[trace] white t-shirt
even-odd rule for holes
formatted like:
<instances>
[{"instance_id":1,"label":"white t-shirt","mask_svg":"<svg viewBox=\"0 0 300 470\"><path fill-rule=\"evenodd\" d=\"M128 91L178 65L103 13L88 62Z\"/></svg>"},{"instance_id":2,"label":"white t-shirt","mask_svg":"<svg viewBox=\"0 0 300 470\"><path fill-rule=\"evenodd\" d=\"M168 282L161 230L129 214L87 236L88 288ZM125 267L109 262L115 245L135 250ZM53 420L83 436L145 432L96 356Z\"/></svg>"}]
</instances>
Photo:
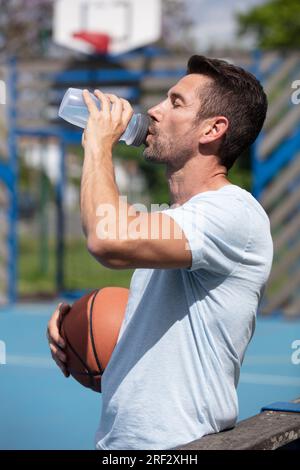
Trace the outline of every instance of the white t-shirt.
<instances>
[{"instance_id":1,"label":"white t-shirt","mask_svg":"<svg viewBox=\"0 0 300 470\"><path fill-rule=\"evenodd\" d=\"M235 185L227 185L218 190L199 193L181 206L163 211L177 222L184 232L192 251L192 267L185 269L136 269L131 280L129 300L117 343L109 363L102 377L102 412L99 429L96 434L96 448L108 450L144 449L149 450L171 449L212 433L234 426L238 415L237 388L241 366L247 346L254 332L256 314L272 264L273 249L269 219L261 206L250 193Z\"/></svg>"}]
</instances>

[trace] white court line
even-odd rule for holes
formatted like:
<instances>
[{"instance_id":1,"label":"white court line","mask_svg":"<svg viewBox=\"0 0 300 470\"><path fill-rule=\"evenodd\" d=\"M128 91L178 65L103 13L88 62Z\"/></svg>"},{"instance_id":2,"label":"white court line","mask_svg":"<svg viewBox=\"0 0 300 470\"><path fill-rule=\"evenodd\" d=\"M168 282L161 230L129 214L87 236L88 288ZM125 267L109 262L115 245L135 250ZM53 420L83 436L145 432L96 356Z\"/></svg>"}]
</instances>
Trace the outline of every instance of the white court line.
<instances>
[{"instance_id":1,"label":"white court line","mask_svg":"<svg viewBox=\"0 0 300 470\"><path fill-rule=\"evenodd\" d=\"M240 383L244 383L262 385L292 386L300 386L300 378L291 376L270 375L266 374L241 373L240 379ZM6 360L6 365L0 366L3 367L15 366L24 367L38 368L49 369L53 369L57 368L56 364L50 357L14 355L7 355Z\"/></svg>"},{"instance_id":2,"label":"white court line","mask_svg":"<svg viewBox=\"0 0 300 470\"><path fill-rule=\"evenodd\" d=\"M15 311L9 312L10 315L17 316L26 316L41 317L45 317L45 316L50 318L52 314L55 310L58 304L59 303L55 304L52 304L48 306L43 305L41 308L36 307L36 306L32 309L16 309Z\"/></svg>"},{"instance_id":3,"label":"white court line","mask_svg":"<svg viewBox=\"0 0 300 470\"><path fill-rule=\"evenodd\" d=\"M295 386L300 386L300 378L296 377L280 375L255 374L243 372L240 377L240 383L245 383L259 385L276 385L288 387ZM57 367L54 361L50 357L40 356L24 356L8 354L6 358L6 364L1 367L7 367L11 366L16 367L26 367L48 369L56 369Z\"/></svg>"},{"instance_id":4,"label":"white court line","mask_svg":"<svg viewBox=\"0 0 300 470\"><path fill-rule=\"evenodd\" d=\"M6 364L4 367L14 366L29 367L35 368L52 369L57 368L56 364L55 363L51 358L38 356L8 355L7 354L6 360Z\"/></svg>"},{"instance_id":5,"label":"white court line","mask_svg":"<svg viewBox=\"0 0 300 470\"><path fill-rule=\"evenodd\" d=\"M242 373L240 377L240 383L245 383L261 385L267 385L290 386L300 386L300 378L296 377L288 376L272 375L262 374L246 373Z\"/></svg>"}]
</instances>

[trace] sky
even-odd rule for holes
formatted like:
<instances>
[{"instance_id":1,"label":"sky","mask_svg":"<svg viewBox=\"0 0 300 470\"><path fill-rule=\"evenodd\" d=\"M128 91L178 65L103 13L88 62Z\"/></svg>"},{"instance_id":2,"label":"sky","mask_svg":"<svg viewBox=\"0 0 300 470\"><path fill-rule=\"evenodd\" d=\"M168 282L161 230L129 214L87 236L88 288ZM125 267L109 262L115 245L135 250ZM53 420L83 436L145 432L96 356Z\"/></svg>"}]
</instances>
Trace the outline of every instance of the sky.
<instances>
[{"instance_id":1,"label":"sky","mask_svg":"<svg viewBox=\"0 0 300 470\"><path fill-rule=\"evenodd\" d=\"M189 12L195 23L193 30L193 36L201 49L205 49L211 46L220 47L220 46L233 45L236 41L235 37L237 25L234 16L236 12L244 12L250 9L254 6L262 4L267 0L185 0ZM248 39L239 40L239 46L243 43L247 48L251 43Z\"/></svg>"}]
</instances>

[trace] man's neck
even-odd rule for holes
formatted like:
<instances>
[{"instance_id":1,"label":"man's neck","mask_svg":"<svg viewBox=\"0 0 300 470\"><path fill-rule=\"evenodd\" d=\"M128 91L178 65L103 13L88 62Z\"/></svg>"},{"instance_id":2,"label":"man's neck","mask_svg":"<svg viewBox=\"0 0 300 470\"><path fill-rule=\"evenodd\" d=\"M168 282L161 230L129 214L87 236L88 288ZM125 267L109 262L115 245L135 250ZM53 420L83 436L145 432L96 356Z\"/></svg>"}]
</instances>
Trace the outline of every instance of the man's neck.
<instances>
[{"instance_id":1,"label":"man's neck","mask_svg":"<svg viewBox=\"0 0 300 470\"><path fill-rule=\"evenodd\" d=\"M174 169L167 167L166 171L172 204L177 204L181 205L187 201L196 194L207 191L212 191L217 190L226 185L231 184L227 177L227 171L225 167L218 165L207 167L204 166L200 167L199 163L194 164L190 161L183 167L179 169Z\"/></svg>"}]
</instances>

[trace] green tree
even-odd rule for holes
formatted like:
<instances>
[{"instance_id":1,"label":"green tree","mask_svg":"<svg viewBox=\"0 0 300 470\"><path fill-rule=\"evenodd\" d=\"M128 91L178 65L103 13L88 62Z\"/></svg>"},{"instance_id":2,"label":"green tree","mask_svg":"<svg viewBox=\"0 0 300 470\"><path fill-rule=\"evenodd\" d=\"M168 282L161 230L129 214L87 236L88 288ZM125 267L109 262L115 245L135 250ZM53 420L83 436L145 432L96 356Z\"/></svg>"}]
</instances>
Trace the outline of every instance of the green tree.
<instances>
[{"instance_id":1,"label":"green tree","mask_svg":"<svg viewBox=\"0 0 300 470\"><path fill-rule=\"evenodd\" d=\"M53 0L13 0L15 1L0 0L0 56L14 56L22 58L30 58L44 55L51 40L52 30L52 20Z\"/></svg>"},{"instance_id":2,"label":"green tree","mask_svg":"<svg viewBox=\"0 0 300 470\"><path fill-rule=\"evenodd\" d=\"M151 203L155 204L170 203L170 198L167 180L165 174L166 169L164 164L154 164L151 162L146 161L142 155L142 149L130 146L120 143L115 149L114 154L120 158L126 160L135 160L138 164L140 170L143 174L146 180L151 199Z\"/></svg>"},{"instance_id":3,"label":"green tree","mask_svg":"<svg viewBox=\"0 0 300 470\"><path fill-rule=\"evenodd\" d=\"M160 45L169 49L176 53L184 53L194 49L194 42L192 30L193 23L193 19L188 12L187 5L187 0L162 0L162 36L159 42Z\"/></svg>"},{"instance_id":4,"label":"green tree","mask_svg":"<svg viewBox=\"0 0 300 470\"><path fill-rule=\"evenodd\" d=\"M300 47L300 0L268 0L265 4L255 7L246 13L241 13L236 16L239 24L239 36L250 34L256 38L258 47L264 49L295 49Z\"/></svg>"}]
</instances>

